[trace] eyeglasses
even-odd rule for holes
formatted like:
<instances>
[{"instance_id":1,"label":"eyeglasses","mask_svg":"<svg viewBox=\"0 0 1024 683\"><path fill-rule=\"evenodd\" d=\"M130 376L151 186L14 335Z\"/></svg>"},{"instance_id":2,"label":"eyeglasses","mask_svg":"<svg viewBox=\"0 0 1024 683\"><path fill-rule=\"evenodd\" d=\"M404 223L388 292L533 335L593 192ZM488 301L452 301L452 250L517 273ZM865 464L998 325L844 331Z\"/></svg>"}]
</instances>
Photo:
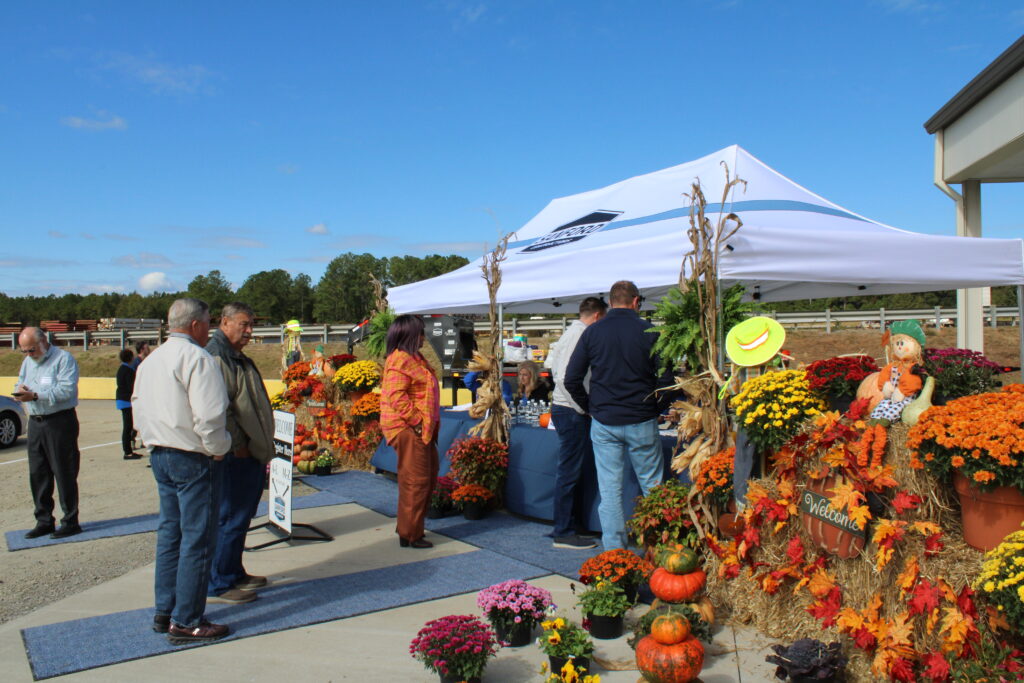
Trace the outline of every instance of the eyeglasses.
<instances>
[{"instance_id":1,"label":"eyeglasses","mask_svg":"<svg viewBox=\"0 0 1024 683\"><path fill-rule=\"evenodd\" d=\"M38 349L38 347L31 347L33 348L25 349L20 349L20 353L27 355L35 353Z\"/></svg>"}]
</instances>

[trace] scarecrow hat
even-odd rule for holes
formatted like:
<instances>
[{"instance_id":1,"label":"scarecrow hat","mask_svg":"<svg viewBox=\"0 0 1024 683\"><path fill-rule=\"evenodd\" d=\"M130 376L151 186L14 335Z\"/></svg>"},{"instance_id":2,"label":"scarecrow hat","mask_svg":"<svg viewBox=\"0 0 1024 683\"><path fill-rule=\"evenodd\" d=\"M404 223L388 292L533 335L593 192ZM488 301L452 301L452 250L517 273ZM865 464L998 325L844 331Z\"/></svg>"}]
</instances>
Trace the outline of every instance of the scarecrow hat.
<instances>
[{"instance_id":1,"label":"scarecrow hat","mask_svg":"<svg viewBox=\"0 0 1024 683\"><path fill-rule=\"evenodd\" d=\"M785 340L786 334L782 326L772 318L758 316L747 319L731 328L726 337L726 351L731 362L738 366L745 367L759 366L771 360L780 350Z\"/></svg>"},{"instance_id":2,"label":"scarecrow hat","mask_svg":"<svg viewBox=\"0 0 1024 683\"><path fill-rule=\"evenodd\" d=\"M298 320L292 319L287 321L285 325L286 330L294 332L301 333L303 330Z\"/></svg>"},{"instance_id":3,"label":"scarecrow hat","mask_svg":"<svg viewBox=\"0 0 1024 683\"><path fill-rule=\"evenodd\" d=\"M923 349L926 343L926 339L923 331L918 322L914 320L901 320L892 323L890 327L890 333L892 336L900 334L913 337Z\"/></svg>"}]
</instances>

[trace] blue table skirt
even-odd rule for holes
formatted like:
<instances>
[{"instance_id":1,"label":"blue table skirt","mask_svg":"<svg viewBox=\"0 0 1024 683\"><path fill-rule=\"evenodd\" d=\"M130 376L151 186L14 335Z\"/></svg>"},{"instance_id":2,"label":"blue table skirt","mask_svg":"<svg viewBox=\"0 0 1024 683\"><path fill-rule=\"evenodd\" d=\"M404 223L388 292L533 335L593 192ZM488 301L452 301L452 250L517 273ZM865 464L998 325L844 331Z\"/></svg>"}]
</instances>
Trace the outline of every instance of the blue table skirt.
<instances>
[{"instance_id":1,"label":"blue table skirt","mask_svg":"<svg viewBox=\"0 0 1024 683\"><path fill-rule=\"evenodd\" d=\"M519 425L513 427L510 440L509 469L505 492L505 504L510 512L550 522L553 517L553 497L559 449L557 434L554 430ZM466 433L475 422L465 411L442 411L438 442L440 461L439 475L449 473L450 463L447 452L453 442ZM597 510L600 499L593 459L589 458L584 467L581 484L583 493L582 504L583 518L588 529L600 532L600 524ZM628 460L624 466L623 503L627 516L632 513L635 500L641 493L638 481ZM379 470L397 472L397 453L382 440L370 463ZM663 453L666 479L675 476L670 469L671 452L675 442L674 437L662 437Z\"/></svg>"}]
</instances>

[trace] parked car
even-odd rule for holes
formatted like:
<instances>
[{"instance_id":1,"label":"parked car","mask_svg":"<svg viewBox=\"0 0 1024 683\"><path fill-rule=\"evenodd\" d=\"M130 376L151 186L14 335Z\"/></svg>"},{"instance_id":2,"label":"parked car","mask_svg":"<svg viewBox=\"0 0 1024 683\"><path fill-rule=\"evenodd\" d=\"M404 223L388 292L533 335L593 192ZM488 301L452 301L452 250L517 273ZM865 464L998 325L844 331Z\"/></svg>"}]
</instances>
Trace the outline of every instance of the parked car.
<instances>
[{"instance_id":1,"label":"parked car","mask_svg":"<svg viewBox=\"0 0 1024 683\"><path fill-rule=\"evenodd\" d=\"M7 448L13 445L19 436L27 432L27 417L20 403L9 397L0 395L0 448Z\"/></svg>"}]
</instances>

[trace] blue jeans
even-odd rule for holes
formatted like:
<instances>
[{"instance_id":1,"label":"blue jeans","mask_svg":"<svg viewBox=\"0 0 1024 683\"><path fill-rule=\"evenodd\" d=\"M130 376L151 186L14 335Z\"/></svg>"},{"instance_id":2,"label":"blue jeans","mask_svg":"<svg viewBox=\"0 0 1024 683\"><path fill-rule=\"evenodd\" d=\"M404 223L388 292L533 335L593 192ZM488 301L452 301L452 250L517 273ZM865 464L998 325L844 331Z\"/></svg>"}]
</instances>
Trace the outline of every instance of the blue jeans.
<instances>
[{"instance_id":1,"label":"blue jeans","mask_svg":"<svg viewBox=\"0 0 1024 683\"><path fill-rule=\"evenodd\" d=\"M176 624L191 628L198 626L204 614L211 561L215 549L220 483L218 476L220 469L212 466L214 461L207 455L154 445L151 451L150 461L160 500L160 516L157 536L155 586L156 615L169 615Z\"/></svg>"},{"instance_id":2,"label":"blue jeans","mask_svg":"<svg viewBox=\"0 0 1024 683\"><path fill-rule=\"evenodd\" d=\"M255 515L263 492L266 465L251 457L239 459L229 452L221 462L214 462L214 468L221 470L221 492L216 547L211 568L210 582L207 591L207 596L215 596L226 592L247 576L242 563L246 534L252 519Z\"/></svg>"},{"instance_id":3,"label":"blue jeans","mask_svg":"<svg viewBox=\"0 0 1024 683\"><path fill-rule=\"evenodd\" d=\"M600 498L598 511L602 529L602 544L605 550L628 547L628 537L625 528L622 494L625 461L628 457L644 495L664 480L664 470L662 452L656 419L630 425L605 425L594 419L592 423L591 431Z\"/></svg>"},{"instance_id":4,"label":"blue jeans","mask_svg":"<svg viewBox=\"0 0 1024 683\"><path fill-rule=\"evenodd\" d=\"M591 420L590 416L578 414L573 408L552 404L551 415L559 441L560 449L554 492L554 528L551 536L558 538L575 534L578 526L582 527L584 521L580 518L581 496L580 478L585 461L594 458L590 436Z\"/></svg>"}]
</instances>

